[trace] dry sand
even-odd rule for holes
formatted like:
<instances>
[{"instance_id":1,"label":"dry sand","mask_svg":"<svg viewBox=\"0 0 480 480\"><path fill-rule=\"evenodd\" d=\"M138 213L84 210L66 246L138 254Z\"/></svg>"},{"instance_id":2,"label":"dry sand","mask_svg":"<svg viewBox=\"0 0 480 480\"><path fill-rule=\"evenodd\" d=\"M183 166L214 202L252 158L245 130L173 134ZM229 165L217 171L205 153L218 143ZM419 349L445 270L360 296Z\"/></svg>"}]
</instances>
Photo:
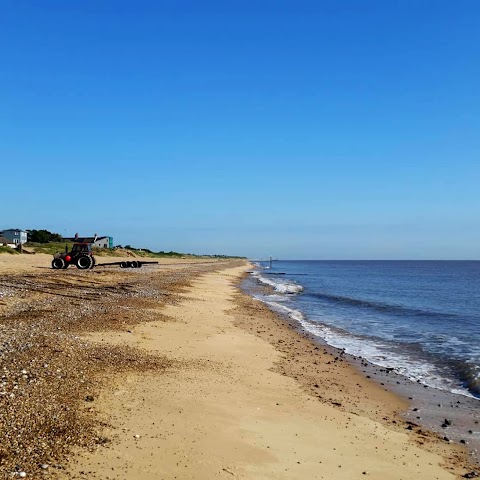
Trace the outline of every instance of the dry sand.
<instances>
[{"instance_id":1,"label":"dry sand","mask_svg":"<svg viewBox=\"0 0 480 480\"><path fill-rule=\"evenodd\" d=\"M287 327L275 316L258 303L239 293L236 285L246 266L206 272L194 279L190 288L180 294L175 303L160 308L137 309L140 318L147 312L155 318L147 323L137 323L133 329L89 334L88 340L106 346L127 346L149 354L161 356L169 367L160 371L119 373L113 376L95 401L96 414L104 423L99 435L110 440L91 454L78 449L76 459L69 464L62 478L91 478L136 479L140 478L179 479L241 478L246 479L452 479L470 470L460 447L444 444L434 436L405 424L394 415L408 404L362 376L340 358L336 358Z\"/></svg>"},{"instance_id":2,"label":"dry sand","mask_svg":"<svg viewBox=\"0 0 480 480\"><path fill-rule=\"evenodd\" d=\"M91 449L110 440L97 433L102 426L94 406L98 392L110 385L110 380L114 375L126 375L130 372L159 373L172 365L161 355L147 355L143 352L129 348L94 344L81 338L87 333L115 330L126 331L138 324L162 318L158 310L162 306L176 303L177 292L181 291L199 274L240 263L233 261L192 260L151 266L138 269L121 269L117 267L96 268L92 270L54 270L49 267L52 256L13 256L0 254L0 372L0 478L11 478L23 474L33 479L47 474L52 478L68 464L72 448Z\"/></svg>"}]
</instances>

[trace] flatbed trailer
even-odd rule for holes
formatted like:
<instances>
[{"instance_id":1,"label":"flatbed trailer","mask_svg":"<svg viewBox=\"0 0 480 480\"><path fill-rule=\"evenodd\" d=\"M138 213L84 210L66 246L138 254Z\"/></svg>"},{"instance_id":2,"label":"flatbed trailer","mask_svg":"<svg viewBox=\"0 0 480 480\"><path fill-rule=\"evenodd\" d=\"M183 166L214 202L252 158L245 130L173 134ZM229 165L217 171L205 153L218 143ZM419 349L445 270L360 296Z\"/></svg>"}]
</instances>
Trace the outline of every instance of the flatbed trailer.
<instances>
[{"instance_id":1,"label":"flatbed trailer","mask_svg":"<svg viewBox=\"0 0 480 480\"><path fill-rule=\"evenodd\" d=\"M99 263L95 265L96 267L107 266L120 266L120 268L140 268L144 265L151 264L157 264L160 262L156 261L151 261L136 260L132 261L119 261L115 262Z\"/></svg>"}]
</instances>

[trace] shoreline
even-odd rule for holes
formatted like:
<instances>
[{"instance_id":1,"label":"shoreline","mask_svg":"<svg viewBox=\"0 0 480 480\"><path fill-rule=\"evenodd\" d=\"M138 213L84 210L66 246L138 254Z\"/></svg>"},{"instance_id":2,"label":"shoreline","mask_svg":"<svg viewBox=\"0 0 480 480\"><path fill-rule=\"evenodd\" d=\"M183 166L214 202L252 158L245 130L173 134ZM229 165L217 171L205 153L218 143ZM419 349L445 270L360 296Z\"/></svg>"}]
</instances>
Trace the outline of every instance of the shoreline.
<instances>
[{"instance_id":1,"label":"shoreline","mask_svg":"<svg viewBox=\"0 0 480 480\"><path fill-rule=\"evenodd\" d=\"M92 456L80 459L78 466L68 472L69 478L83 478L81 471L103 476L113 471L122 473L115 478L136 478L145 467L152 478L275 478L378 478L454 478L470 470L462 447L439 442L436 436L425 431L405 431L405 424L397 417L407 404L404 400L368 379L341 358L336 359L300 335L266 307L239 290L240 277L224 272L203 275L195 280L176 305L164 308L161 314L170 319L161 324L155 322L143 325L136 333L135 346L159 352L182 365L180 372L172 370L166 377L134 376L116 383L115 390L103 399L105 412L115 411L116 426L113 430L120 438L119 443L107 449L100 449ZM304 367L315 363L326 369L324 377L313 384ZM114 343L132 342L128 335L121 333L110 339ZM140 452L148 467L136 456ZM231 300L226 302L226 291L230 291ZM329 387L322 389L321 382L327 382ZM320 389L325 397L319 403ZM278 339L285 348L278 350ZM221 315L213 307L220 305ZM148 410L148 421L142 412ZM305 358L298 358L303 349ZM208 455L207 465L202 459ZM156 454L163 460L155 461Z\"/></svg>"},{"instance_id":2,"label":"shoreline","mask_svg":"<svg viewBox=\"0 0 480 480\"><path fill-rule=\"evenodd\" d=\"M466 445L452 442L451 428L447 431L435 429L433 424L429 425L417 418L419 414L425 416L427 406L421 401L425 388L398 374L392 373L381 367L354 356L347 354L340 349L330 345L303 329L300 323L285 314L273 310L266 304L242 291L247 303L258 304L253 308L263 310L263 317L267 317L268 321L259 322L255 328L243 327L254 331L259 336L270 343L287 355L287 360L277 367L280 373L294 377L308 393L318 398L321 402L330 403L343 410L378 421L389 428L399 432L408 431L414 442L426 449L442 455L448 462L464 465L466 469L478 471L480 464L476 457L472 458L471 452L467 452ZM314 371L317 363L310 353L316 353L329 357L328 363L337 369L335 382L329 383L331 379L328 371L326 376L304 373L308 369ZM268 326L269 322L286 332L287 341L271 333L273 329ZM432 395L442 397L452 395L432 389L428 389ZM306 353L300 361L294 357L300 356L302 347ZM329 395L325 395L320 391L323 387L328 388ZM361 390L368 390L368 394L362 398ZM450 442L443 439L447 433L450 437ZM439 418L436 411L435 420ZM463 414L457 406L456 410ZM466 437L463 431L462 438Z\"/></svg>"},{"instance_id":3,"label":"shoreline","mask_svg":"<svg viewBox=\"0 0 480 480\"><path fill-rule=\"evenodd\" d=\"M323 339L306 330L300 322L285 312L279 311L259 299L255 299L289 325L298 334L320 345L334 357L339 356L348 361L356 370L382 387L402 397L406 401L406 406L399 414L400 418L407 423L407 429L427 429L437 435L442 442L460 444L468 450L470 461L480 466L480 399L450 392L425 385L396 372L389 368L371 362L360 356L346 353L343 349L330 345ZM274 293L271 288L245 275L242 290L248 295L252 295L257 289L267 295Z\"/></svg>"},{"instance_id":4,"label":"shoreline","mask_svg":"<svg viewBox=\"0 0 480 480\"><path fill-rule=\"evenodd\" d=\"M140 478L244 478L366 478L457 478L479 467L469 463L462 447L439 441L437 436L405 423L398 416L409 404L351 366L341 353L323 352L327 349L300 334L281 317L240 290L239 285L247 264L224 262L196 267L176 265L140 272L81 272L17 273L13 276L29 288L42 287L21 294L26 307L18 308L15 298L5 297L15 311L1 321L21 319L31 336L33 325L45 316L52 316L52 352L65 363L65 375L78 387L76 372L81 365L87 381L71 400L59 398L58 406L67 405L91 421L79 430L88 437L84 442L68 443L58 458L45 458L51 478ZM62 310L59 295L81 286L91 300L72 300L78 313L68 324L58 323L71 309ZM31 367L27 373L38 383L44 369ZM29 303L33 291L38 305ZM41 469L27 476L43 475ZM0 305L0 313L10 307Z\"/></svg>"}]
</instances>

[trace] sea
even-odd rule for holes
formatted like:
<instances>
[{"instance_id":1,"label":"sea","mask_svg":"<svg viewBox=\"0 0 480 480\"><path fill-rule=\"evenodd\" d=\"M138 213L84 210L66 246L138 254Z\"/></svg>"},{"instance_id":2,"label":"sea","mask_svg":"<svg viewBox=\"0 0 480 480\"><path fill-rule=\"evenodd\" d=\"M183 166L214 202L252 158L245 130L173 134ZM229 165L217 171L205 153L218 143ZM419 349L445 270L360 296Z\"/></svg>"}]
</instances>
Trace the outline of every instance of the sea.
<instances>
[{"instance_id":1,"label":"sea","mask_svg":"<svg viewBox=\"0 0 480 480\"><path fill-rule=\"evenodd\" d=\"M368 360L372 364L393 369L396 373L423 385L464 397L480 398L480 261L274 261L270 262L256 262L246 287L250 294L274 310L290 317L305 331L313 335L320 341L344 350L348 354Z\"/></svg>"}]
</instances>

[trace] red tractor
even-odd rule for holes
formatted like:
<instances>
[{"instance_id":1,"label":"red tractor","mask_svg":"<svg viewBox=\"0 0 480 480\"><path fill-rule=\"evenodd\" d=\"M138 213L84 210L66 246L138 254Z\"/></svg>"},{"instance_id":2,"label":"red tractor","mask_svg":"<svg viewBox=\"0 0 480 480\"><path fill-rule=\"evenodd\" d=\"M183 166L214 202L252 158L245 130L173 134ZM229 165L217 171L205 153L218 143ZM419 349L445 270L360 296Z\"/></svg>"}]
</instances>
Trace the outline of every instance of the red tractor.
<instances>
[{"instance_id":1,"label":"red tractor","mask_svg":"<svg viewBox=\"0 0 480 480\"><path fill-rule=\"evenodd\" d=\"M91 243L75 243L69 253L67 248L65 253L59 253L54 255L54 259L52 261L52 268L57 269L65 269L74 264L78 269L89 269L95 266L96 262L92 252Z\"/></svg>"}]
</instances>

